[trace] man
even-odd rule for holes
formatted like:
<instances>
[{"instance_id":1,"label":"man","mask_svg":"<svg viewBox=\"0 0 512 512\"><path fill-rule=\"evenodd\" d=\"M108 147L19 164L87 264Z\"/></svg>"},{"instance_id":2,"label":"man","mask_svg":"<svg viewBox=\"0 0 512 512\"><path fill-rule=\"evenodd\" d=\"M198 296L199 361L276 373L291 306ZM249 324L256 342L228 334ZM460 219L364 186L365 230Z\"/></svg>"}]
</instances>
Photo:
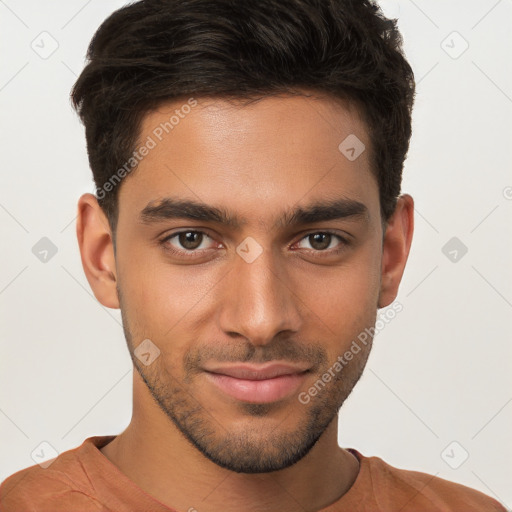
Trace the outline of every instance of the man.
<instances>
[{"instance_id":1,"label":"man","mask_svg":"<svg viewBox=\"0 0 512 512\"><path fill-rule=\"evenodd\" d=\"M71 97L86 127L88 152L97 190L79 199L77 231L84 271L97 299L106 307L121 309L125 334L135 369L132 422L121 435L89 437L81 446L58 456L46 469L35 465L11 476L1 485L0 502L4 511L296 511L463 511L504 510L498 502L466 487L425 474L393 468L380 459L337 446L337 412L361 376L372 346L371 334L378 308L393 307L409 252L413 230L413 199L400 193L401 174L410 139L414 76L402 53L400 36L393 21L387 20L370 0L261 0L257 2L225 0L149 0L128 5L111 15L96 32L88 51L89 62L74 87Z\"/></svg>"}]
</instances>

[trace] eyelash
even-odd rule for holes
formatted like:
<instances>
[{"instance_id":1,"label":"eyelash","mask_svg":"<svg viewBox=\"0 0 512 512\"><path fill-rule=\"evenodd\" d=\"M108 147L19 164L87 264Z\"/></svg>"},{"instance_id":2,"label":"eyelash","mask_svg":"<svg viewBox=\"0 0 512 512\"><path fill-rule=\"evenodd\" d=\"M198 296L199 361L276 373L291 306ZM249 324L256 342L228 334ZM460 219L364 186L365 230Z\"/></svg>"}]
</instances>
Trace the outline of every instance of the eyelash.
<instances>
[{"instance_id":1,"label":"eyelash","mask_svg":"<svg viewBox=\"0 0 512 512\"><path fill-rule=\"evenodd\" d=\"M205 231L188 229L176 232L166 236L160 243L166 251L173 255L188 258L197 258L200 253L208 249L181 250L177 250L167 243L172 239L184 233L199 233L211 238ZM345 250L351 243L348 239L335 232L328 230L311 231L304 235L297 243L302 241L312 235L317 234L328 234L339 239L340 243L338 248L332 249L317 250L313 249L307 249L308 252L315 252L319 257L336 255Z\"/></svg>"}]
</instances>

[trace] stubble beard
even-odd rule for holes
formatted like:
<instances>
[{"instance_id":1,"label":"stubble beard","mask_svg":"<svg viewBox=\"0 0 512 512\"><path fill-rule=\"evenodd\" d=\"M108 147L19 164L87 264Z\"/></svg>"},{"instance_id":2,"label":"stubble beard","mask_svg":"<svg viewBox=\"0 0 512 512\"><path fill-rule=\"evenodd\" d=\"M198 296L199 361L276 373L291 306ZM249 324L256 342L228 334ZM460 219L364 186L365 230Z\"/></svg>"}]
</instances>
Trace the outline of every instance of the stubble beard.
<instances>
[{"instance_id":1,"label":"stubble beard","mask_svg":"<svg viewBox=\"0 0 512 512\"><path fill-rule=\"evenodd\" d=\"M237 407L241 417L254 420L254 428L234 428L224 424L222 418L207 410L193 392L193 384L198 374L186 377L181 381L172 375L162 363L164 358L160 356L151 366L144 366L134 354L133 337L122 309L123 328L133 363L156 403L182 434L202 455L219 466L238 473L265 473L281 470L291 466L307 455L337 415L341 407L361 376L371 348L370 343L365 353L361 352L326 384L308 404L301 403L296 395L291 398L295 406L293 411L283 415L285 419L273 427L264 419L283 406L280 402L265 404L240 402ZM329 367L324 350L315 345L314 349L318 365L315 383ZM285 428L284 422L292 416L300 418L294 428Z\"/></svg>"}]
</instances>

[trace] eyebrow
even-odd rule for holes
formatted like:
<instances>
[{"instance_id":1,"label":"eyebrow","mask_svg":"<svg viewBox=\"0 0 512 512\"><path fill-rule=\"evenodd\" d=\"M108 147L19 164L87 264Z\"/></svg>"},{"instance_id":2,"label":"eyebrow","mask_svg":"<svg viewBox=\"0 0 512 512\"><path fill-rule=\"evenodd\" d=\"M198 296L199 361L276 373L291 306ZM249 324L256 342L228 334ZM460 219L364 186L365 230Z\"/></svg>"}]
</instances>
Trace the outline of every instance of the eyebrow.
<instances>
[{"instance_id":1,"label":"eyebrow","mask_svg":"<svg viewBox=\"0 0 512 512\"><path fill-rule=\"evenodd\" d=\"M217 207L193 200L168 197L160 200L149 202L140 213L139 220L144 224L150 224L175 219L186 219L221 224L234 229L238 229L247 224L246 220L240 218L223 208ZM369 209L362 203L352 199L336 199L317 202L303 207L299 207L283 212L274 224L272 228L277 229L287 226L295 226L339 219L354 218L362 218L367 220L369 216Z\"/></svg>"}]
</instances>

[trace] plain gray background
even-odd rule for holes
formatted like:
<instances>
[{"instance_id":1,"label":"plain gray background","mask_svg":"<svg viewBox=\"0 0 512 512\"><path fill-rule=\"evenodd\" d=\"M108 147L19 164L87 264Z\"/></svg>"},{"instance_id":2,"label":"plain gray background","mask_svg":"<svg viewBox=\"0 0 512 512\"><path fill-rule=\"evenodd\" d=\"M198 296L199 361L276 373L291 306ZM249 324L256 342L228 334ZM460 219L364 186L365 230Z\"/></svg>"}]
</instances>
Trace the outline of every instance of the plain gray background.
<instances>
[{"instance_id":1,"label":"plain gray background","mask_svg":"<svg viewBox=\"0 0 512 512\"><path fill-rule=\"evenodd\" d=\"M512 46L512 0L450 1L381 1L387 15L399 18L406 54L415 72L418 87L411 147L405 168L403 191L412 194L416 202L416 230L411 254L398 298L404 309L378 334L366 371L340 414L340 444L383 459L395 466L423 471L471 486L512 506L512 443L510 438L512 413L511 331L512 295L512 170L512 73L509 53ZM30 455L50 444L58 453L74 447L91 435L117 434L125 428L131 417L131 363L124 341L119 311L103 308L92 295L82 269L75 234L76 203L80 194L94 190L87 160L83 129L69 104L68 92L83 67L86 48L97 26L124 1L28 1L0 0L0 41L3 55L0 70L1 154L0 221L2 232L0 279L0 480L36 462Z\"/></svg>"}]
</instances>

